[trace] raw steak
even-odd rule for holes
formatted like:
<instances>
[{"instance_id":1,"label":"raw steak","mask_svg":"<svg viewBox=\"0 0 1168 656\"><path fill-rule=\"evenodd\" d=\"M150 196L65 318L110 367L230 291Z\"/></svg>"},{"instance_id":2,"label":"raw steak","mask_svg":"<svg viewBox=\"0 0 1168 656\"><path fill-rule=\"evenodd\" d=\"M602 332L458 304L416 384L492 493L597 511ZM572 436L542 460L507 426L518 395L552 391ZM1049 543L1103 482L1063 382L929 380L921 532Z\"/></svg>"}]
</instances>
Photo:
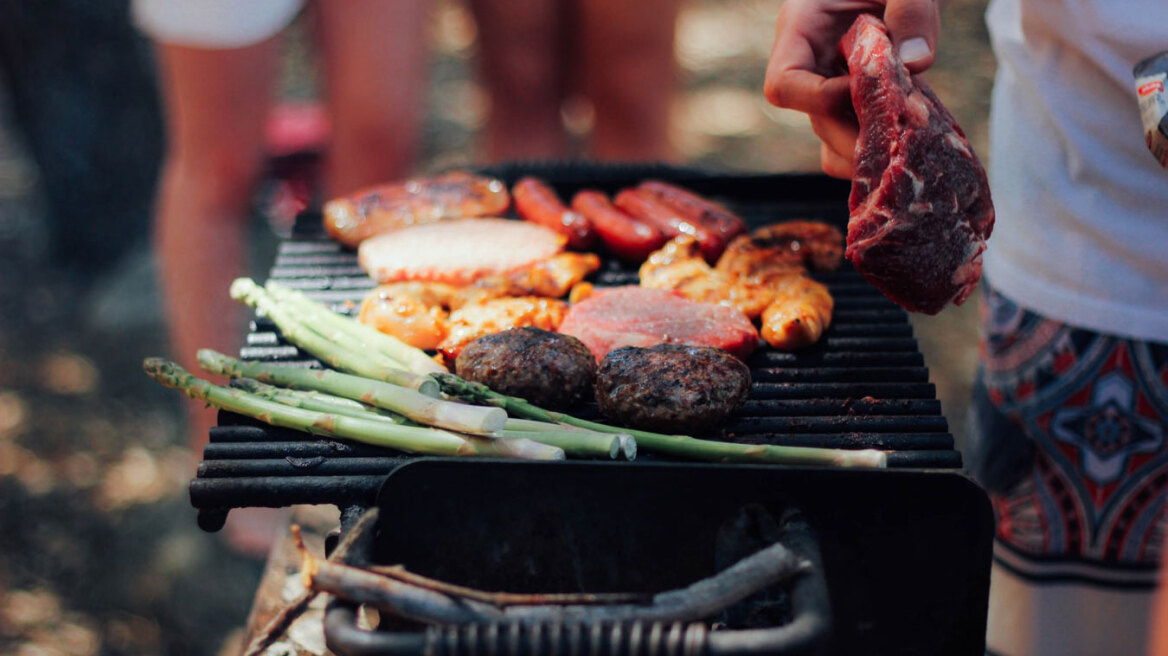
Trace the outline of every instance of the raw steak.
<instances>
[{"instance_id":1,"label":"raw steak","mask_svg":"<svg viewBox=\"0 0 1168 656\"><path fill-rule=\"evenodd\" d=\"M487 276L507 274L552 257L563 249L567 238L552 230L533 223L493 218L455 219L404 228L372 237L362 242L358 249L358 262L370 276L383 283L402 281L426 281L465 285Z\"/></svg>"},{"instance_id":2,"label":"raw steak","mask_svg":"<svg viewBox=\"0 0 1168 656\"><path fill-rule=\"evenodd\" d=\"M846 256L868 281L905 309L934 314L951 302L961 304L975 288L981 274L981 256L995 220L986 174L959 126L928 85L917 77L911 76L895 52L884 23L870 15L860 15L840 43L851 74L851 96L860 124L851 194Z\"/></svg>"},{"instance_id":3,"label":"raw steak","mask_svg":"<svg viewBox=\"0 0 1168 656\"><path fill-rule=\"evenodd\" d=\"M609 351L626 346L647 347L664 343L714 347L723 349L740 358L746 358L758 344L759 336L753 324L739 311L731 307L691 301L671 291L633 287L620 287L597 291L593 296L573 305L559 328L560 332L576 337L586 344L600 362Z\"/></svg>"}]
</instances>

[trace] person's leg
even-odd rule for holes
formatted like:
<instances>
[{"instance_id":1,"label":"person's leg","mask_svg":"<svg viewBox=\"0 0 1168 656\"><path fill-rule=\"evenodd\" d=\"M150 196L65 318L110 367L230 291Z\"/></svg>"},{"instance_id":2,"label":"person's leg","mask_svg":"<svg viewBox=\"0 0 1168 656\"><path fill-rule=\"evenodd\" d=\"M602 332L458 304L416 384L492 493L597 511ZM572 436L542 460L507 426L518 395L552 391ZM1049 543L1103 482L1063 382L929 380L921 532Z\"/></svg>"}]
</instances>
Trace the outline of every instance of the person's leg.
<instances>
[{"instance_id":1,"label":"person's leg","mask_svg":"<svg viewBox=\"0 0 1168 656\"><path fill-rule=\"evenodd\" d=\"M406 176L415 164L421 131L421 110L426 96L429 3L422 0L346 0L342 2L321 2L314 6L332 133L326 176L326 194L333 195L347 193L368 185L391 181Z\"/></svg>"},{"instance_id":2,"label":"person's leg","mask_svg":"<svg viewBox=\"0 0 1168 656\"><path fill-rule=\"evenodd\" d=\"M582 76L584 90L594 106L595 119L592 143L593 155L601 159L628 160L668 160L672 155L669 136L670 103L676 83L673 43L680 0L643 0L636 2L621 0L578 0Z\"/></svg>"},{"instance_id":3,"label":"person's leg","mask_svg":"<svg viewBox=\"0 0 1168 656\"><path fill-rule=\"evenodd\" d=\"M225 50L210 50L160 44L158 51L159 70L167 115L168 147L156 213L154 239L172 349L178 362L196 372L195 350L205 346L232 354L237 350L243 326L244 309L228 297L228 285L243 269L247 221L253 190L262 166L262 127L269 105L269 94L274 77L277 49L273 39L254 46ZM192 402L190 444L198 454L215 419L214 412Z\"/></svg>"},{"instance_id":4,"label":"person's leg","mask_svg":"<svg viewBox=\"0 0 1168 656\"><path fill-rule=\"evenodd\" d=\"M490 112L486 126L487 158L493 161L561 157L566 156L569 142L560 114L566 82L561 13L566 4L560 0L474 0L471 4L477 25L479 47L478 60L480 75L490 96Z\"/></svg>"},{"instance_id":5,"label":"person's leg","mask_svg":"<svg viewBox=\"0 0 1168 656\"><path fill-rule=\"evenodd\" d=\"M981 360L971 411L972 422L968 461L977 481L989 491L997 519L987 625L987 647L992 653L1070 656L1107 653L1142 654L1149 635L1149 616L1164 533L1161 524L1168 495L1168 445L1161 430L1168 418L1168 387L1160 375L1168 361L1168 345L1128 340L1066 325L1021 307L983 283Z\"/></svg>"}]
</instances>

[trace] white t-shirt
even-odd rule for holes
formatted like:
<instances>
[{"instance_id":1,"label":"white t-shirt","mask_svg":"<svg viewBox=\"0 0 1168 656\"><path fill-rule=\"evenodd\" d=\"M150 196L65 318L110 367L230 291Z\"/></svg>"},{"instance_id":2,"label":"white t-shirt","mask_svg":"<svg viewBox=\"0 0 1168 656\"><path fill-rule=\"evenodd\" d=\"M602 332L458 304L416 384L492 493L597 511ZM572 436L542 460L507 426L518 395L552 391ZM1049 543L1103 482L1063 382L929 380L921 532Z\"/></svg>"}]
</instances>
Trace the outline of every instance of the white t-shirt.
<instances>
[{"instance_id":1,"label":"white t-shirt","mask_svg":"<svg viewBox=\"0 0 1168 656\"><path fill-rule=\"evenodd\" d=\"M255 45L274 36L291 23L305 4L305 0L133 0L131 8L134 21L141 30L160 43L207 49L222 49L241 48Z\"/></svg>"},{"instance_id":2,"label":"white t-shirt","mask_svg":"<svg viewBox=\"0 0 1168 656\"><path fill-rule=\"evenodd\" d=\"M1137 62L1168 49L1168 0L992 0L986 17L999 66L991 111L989 174L998 219L984 257L985 278L1008 298L1041 314L1072 325L1131 338L1168 342L1168 170L1162 169L1146 148L1132 71Z\"/></svg>"}]
</instances>

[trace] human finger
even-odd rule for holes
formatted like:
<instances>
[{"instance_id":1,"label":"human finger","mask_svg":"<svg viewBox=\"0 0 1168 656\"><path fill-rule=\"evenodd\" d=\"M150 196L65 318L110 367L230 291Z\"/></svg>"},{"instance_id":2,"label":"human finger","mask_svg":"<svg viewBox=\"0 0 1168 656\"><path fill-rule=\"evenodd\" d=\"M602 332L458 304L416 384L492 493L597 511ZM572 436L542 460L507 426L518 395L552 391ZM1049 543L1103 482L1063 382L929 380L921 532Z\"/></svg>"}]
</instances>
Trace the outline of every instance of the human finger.
<instances>
[{"instance_id":1,"label":"human finger","mask_svg":"<svg viewBox=\"0 0 1168 656\"><path fill-rule=\"evenodd\" d=\"M858 125L852 120L841 120L835 117L819 115L810 116L812 130L828 148L850 162L854 153L858 136Z\"/></svg>"},{"instance_id":2,"label":"human finger","mask_svg":"<svg viewBox=\"0 0 1168 656\"><path fill-rule=\"evenodd\" d=\"M776 35L771 51L764 83L764 94L771 103L777 106L815 114L824 114L848 111L847 78L837 79L834 75L843 71L833 70L833 64L838 58L836 51L839 30L824 25L824 21L831 22L831 16L825 14L818 3L789 0L780 8L776 21ZM846 29L842 22L837 28Z\"/></svg>"},{"instance_id":3,"label":"human finger","mask_svg":"<svg viewBox=\"0 0 1168 656\"><path fill-rule=\"evenodd\" d=\"M821 168L827 175L838 178L845 179L849 179L852 177L853 165L851 160L844 157L830 148L826 143L821 144L820 157L821 155Z\"/></svg>"},{"instance_id":4,"label":"human finger","mask_svg":"<svg viewBox=\"0 0 1168 656\"><path fill-rule=\"evenodd\" d=\"M885 23L888 27L898 54L911 73L920 73L926 70L933 64L940 31L940 14L937 0L888 0L883 17Z\"/></svg>"}]
</instances>

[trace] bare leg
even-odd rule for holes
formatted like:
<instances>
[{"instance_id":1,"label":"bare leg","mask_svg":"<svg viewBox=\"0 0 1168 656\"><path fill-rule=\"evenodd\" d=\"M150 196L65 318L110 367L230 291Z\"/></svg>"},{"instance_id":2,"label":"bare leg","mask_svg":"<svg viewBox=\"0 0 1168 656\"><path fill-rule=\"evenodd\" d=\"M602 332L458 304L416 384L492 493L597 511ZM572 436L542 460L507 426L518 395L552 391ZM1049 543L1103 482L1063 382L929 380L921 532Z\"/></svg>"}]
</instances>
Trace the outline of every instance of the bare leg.
<instances>
[{"instance_id":1,"label":"bare leg","mask_svg":"<svg viewBox=\"0 0 1168 656\"><path fill-rule=\"evenodd\" d=\"M168 150L162 178L154 236L172 349L177 360L192 371L197 370L196 349L207 346L230 354L237 350L245 316L240 306L228 297L229 284L243 269L244 242L251 196L262 165L262 126L269 104L269 94L276 58L275 42L271 40L254 46L228 50L206 50L167 45L159 45L159 64L167 114ZM214 412L192 402L190 445L198 454L214 421Z\"/></svg>"},{"instance_id":2,"label":"bare leg","mask_svg":"<svg viewBox=\"0 0 1168 656\"><path fill-rule=\"evenodd\" d=\"M566 83L561 12L567 3L560 0L474 0L471 4L478 28L479 42L479 70L490 96L491 108L486 128L487 156L492 161L566 156L569 141L560 116Z\"/></svg>"},{"instance_id":3,"label":"bare leg","mask_svg":"<svg viewBox=\"0 0 1168 656\"><path fill-rule=\"evenodd\" d=\"M326 176L327 193L333 195L346 193L367 185L390 181L407 175L415 164L419 143L421 116L428 70L426 52L429 3L421 0L345 0L341 2L321 2L314 7L332 129L332 140Z\"/></svg>"},{"instance_id":4,"label":"bare leg","mask_svg":"<svg viewBox=\"0 0 1168 656\"><path fill-rule=\"evenodd\" d=\"M595 109L595 124L592 143L593 155L601 159L626 160L668 160L672 155L669 137L670 103L676 83L673 43L679 0L578 0L583 86Z\"/></svg>"}]
</instances>

